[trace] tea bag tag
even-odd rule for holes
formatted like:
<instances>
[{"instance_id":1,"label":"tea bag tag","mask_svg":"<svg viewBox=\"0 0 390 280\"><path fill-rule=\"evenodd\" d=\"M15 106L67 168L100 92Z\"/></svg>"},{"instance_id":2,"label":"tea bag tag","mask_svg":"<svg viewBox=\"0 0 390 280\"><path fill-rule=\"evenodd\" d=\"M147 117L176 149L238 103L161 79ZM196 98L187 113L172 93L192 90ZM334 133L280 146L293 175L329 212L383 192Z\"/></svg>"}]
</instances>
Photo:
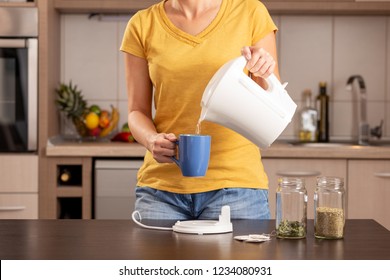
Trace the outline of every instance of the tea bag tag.
<instances>
[{"instance_id":1,"label":"tea bag tag","mask_svg":"<svg viewBox=\"0 0 390 280\"><path fill-rule=\"evenodd\" d=\"M252 243L259 243L269 241L271 240L271 235L269 234L250 234L248 235L234 236L234 238L235 240L247 242Z\"/></svg>"}]
</instances>

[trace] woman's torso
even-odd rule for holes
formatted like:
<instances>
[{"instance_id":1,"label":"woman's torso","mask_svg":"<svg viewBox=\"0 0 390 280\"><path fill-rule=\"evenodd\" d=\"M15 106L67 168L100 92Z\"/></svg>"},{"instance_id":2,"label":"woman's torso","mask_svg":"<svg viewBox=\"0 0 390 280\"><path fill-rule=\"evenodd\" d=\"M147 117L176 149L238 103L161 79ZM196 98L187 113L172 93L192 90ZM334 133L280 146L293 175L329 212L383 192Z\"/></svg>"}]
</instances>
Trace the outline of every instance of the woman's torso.
<instances>
[{"instance_id":1,"label":"woman's torso","mask_svg":"<svg viewBox=\"0 0 390 280\"><path fill-rule=\"evenodd\" d=\"M156 108L154 122L158 132L162 132L180 134L195 133L201 110L200 104L203 92L212 76L224 63L240 55L241 48L246 45L252 45L260 38L276 29L264 7L255 0L223 0L218 12L210 24L197 35L191 35L180 29L172 23L166 13L162 2L136 15L133 21L138 38L139 44L126 42L125 38L121 49L143 57L148 61L150 77L154 87L154 100ZM179 193L194 193L229 187L268 188L268 181L261 162L259 149L245 138L229 129L210 122L201 122L201 133L211 135L212 139L209 168L205 177L199 178L183 177L175 164L161 164L156 162L148 151L145 157L145 162L140 170L138 178L138 185ZM258 17L265 17L254 21L252 12ZM259 27L262 21L266 22L263 27Z\"/></svg>"}]
</instances>

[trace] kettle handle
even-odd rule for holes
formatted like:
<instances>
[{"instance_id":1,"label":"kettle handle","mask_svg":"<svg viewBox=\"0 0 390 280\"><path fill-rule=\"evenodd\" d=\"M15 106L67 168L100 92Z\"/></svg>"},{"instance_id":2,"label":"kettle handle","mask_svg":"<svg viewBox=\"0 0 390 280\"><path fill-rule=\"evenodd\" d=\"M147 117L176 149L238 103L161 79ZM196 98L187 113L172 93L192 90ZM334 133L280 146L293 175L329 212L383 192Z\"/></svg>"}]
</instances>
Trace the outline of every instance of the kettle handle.
<instances>
[{"instance_id":1,"label":"kettle handle","mask_svg":"<svg viewBox=\"0 0 390 280\"><path fill-rule=\"evenodd\" d=\"M272 110L282 118L286 117L284 112L280 106L271 101L271 97L267 94L262 95L262 100L263 104L267 106L268 108ZM248 77L244 77L246 78L240 78L238 81L250 92L255 96L259 98L259 92L255 84L257 83Z\"/></svg>"},{"instance_id":2,"label":"kettle handle","mask_svg":"<svg viewBox=\"0 0 390 280\"><path fill-rule=\"evenodd\" d=\"M275 85L276 86L279 85L284 88L287 86L287 83L281 84L278 78L273 74L270 75L270 76L265 79L268 85L267 92L272 93ZM244 70L247 63L247 59L243 56L241 56L237 58L234 64L234 67L238 68L240 71Z\"/></svg>"},{"instance_id":3,"label":"kettle handle","mask_svg":"<svg viewBox=\"0 0 390 280\"><path fill-rule=\"evenodd\" d=\"M277 85L281 83L279 81L275 75L271 74L266 80L268 84L268 89L263 91L268 93L262 97L262 101L268 108L272 110L282 118L284 118L285 114L283 110L280 106L271 101L272 97L268 94L273 94L274 96L278 96L274 92L274 87L277 93ZM256 96L258 96L259 92L259 85L248 76L244 75L240 75L238 81L250 92ZM239 56L234 62L233 67L238 71L243 71L246 65L247 61L244 56Z\"/></svg>"}]
</instances>

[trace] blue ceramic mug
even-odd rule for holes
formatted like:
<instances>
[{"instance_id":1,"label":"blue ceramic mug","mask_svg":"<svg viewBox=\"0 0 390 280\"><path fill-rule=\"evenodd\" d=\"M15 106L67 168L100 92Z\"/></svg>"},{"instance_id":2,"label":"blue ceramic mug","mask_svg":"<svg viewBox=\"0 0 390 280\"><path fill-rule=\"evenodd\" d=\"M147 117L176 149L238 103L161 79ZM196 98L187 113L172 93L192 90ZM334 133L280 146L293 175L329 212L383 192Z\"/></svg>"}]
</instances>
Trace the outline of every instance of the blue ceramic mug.
<instances>
[{"instance_id":1,"label":"blue ceramic mug","mask_svg":"<svg viewBox=\"0 0 390 280\"><path fill-rule=\"evenodd\" d=\"M208 167L210 155L211 136L207 135L189 134L180 134L179 139L176 143L177 143L178 147L178 158L173 155L172 159L180 168L183 176L190 177L198 177L205 176Z\"/></svg>"}]
</instances>

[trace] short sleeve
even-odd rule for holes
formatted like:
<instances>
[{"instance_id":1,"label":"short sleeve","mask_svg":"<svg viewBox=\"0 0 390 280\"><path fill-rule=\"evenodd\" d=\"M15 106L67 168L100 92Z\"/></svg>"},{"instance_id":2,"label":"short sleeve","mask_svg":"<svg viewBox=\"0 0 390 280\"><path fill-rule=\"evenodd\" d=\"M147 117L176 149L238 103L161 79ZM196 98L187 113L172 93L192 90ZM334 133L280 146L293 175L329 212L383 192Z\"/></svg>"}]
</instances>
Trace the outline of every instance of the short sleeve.
<instances>
[{"instance_id":1,"label":"short sleeve","mask_svg":"<svg viewBox=\"0 0 390 280\"><path fill-rule=\"evenodd\" d=\"M255 0L254 3L252 2L254 6L251 10L251 15L253 19L252 24L253 24L252 29L253 34L252 35L252 44L256 43L270 33L273 32L277 31L278 29L274 22L273 22L272 18L264 4L259 1Z\"/></svg>"},{"instance_id":2,"label":"short sleeve","mask_svg":"<svg viewBox=\"0 0 390 280\"><path fill-rule=\"evenodd\" d=\"M132 17L129 21L125 30L120 49L121 51L129 53L142 58L145 58L144 44L142 38L142 26L139 12L132 16Z\"/></svg>"}]
</instances>

